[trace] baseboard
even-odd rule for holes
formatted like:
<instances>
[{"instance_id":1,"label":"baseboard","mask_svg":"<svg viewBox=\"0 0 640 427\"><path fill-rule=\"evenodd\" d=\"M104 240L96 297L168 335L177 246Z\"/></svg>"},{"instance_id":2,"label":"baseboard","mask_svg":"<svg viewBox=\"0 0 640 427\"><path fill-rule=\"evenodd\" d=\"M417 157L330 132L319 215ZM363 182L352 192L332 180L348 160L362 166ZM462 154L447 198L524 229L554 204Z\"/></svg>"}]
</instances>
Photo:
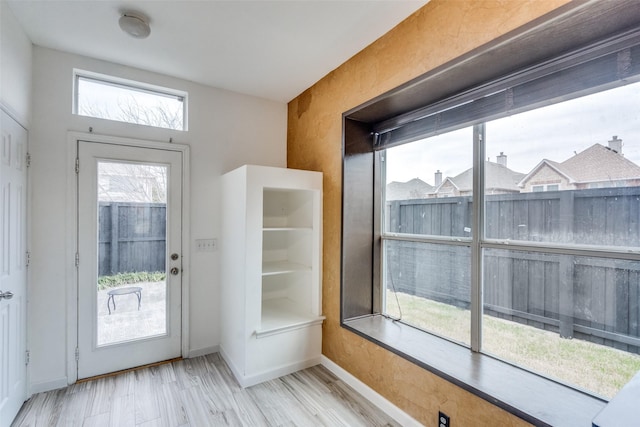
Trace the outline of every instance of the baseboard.
<instances>
[{"instance_id":1,"label":"baseboard","mask_svg":"<svg viewBox=\"0 0 640 427\"><path fill-rule=\"evenodd\" d=\"M314 358L303 361L290 364L249 376L245 376L241 378L237 378L240 385L244 388L248 387L267 381L291 374L310 367L315 366L321 363L320 358L314 356Z\"/></svg>"},{"instance_id":2,"label":"baseboard","mask_svg":"<svg viewBox=\"0 0 640 427\"><path fill-rule=\"evenodd\" d=\"M198 349L190 349L188 355L183 356L186 358L192 358L206 355L219 352L220 348L219 344L214 346L206 347Z\"/></svg>"},{"instance_id":3,"label":"baseboard","mask_svg":"<svg viewBox=\"0 0 640 427\"><path fill-rule=\"evenodd\" d=\"M416 420L365 384L354 376L322 354L321 359L321 364L343 381L401 425L405 427L422 427L422 424Z\"/></svg>"},{"instance_id":4,"label":"baseboard","mask_svg":"<svg viewBox=\"0 0 640 427\"><path fill-rule=\"evenodd\" d=\"M55 380L39 382L30 384L29 395L37 394L38 393L45 392L62 388L69 386L67 377L63 377Z\"/></svg>"},{"instance_id":5,"label":"baseboard","mask_svg":"<svg viewBox=\"0 0 640 427\"><path fill-rule=\"evenodd\" d=\"M245 386L241 384L240 380L242 377L240 370L234 364L231 359L226 353L222 347L220 347L219 352L220 355L227 365L228 366L237 382L244 388Z\"/></svg>"},{"instance_id":6,"label":"baseboard","mask_svg":"<svg viewBox=\"0 0 640 427\"><path fill-rule=\"evenodd\" d=\"M237 368L226 354L223 348L220 348L220 354L229 367L238 383L242 388L246 388L267 381L281 377L298 371L304 369L320 364L322 362L318 356L304 361L282 366L280 367L249 376L245 375Z\"/></svg>"}]
</instances>

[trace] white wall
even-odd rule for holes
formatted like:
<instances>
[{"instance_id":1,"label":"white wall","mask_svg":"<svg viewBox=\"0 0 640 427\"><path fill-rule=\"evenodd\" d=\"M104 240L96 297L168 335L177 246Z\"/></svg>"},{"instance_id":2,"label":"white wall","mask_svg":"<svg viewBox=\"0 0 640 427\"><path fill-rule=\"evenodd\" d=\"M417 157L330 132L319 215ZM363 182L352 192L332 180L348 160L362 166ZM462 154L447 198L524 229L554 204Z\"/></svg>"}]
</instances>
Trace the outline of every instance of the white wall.
<instances>
[{"instance_id":1,"label":"white wall","mask_svg":"<svg viewBox=\"0 0 640 427\"><path fill-rule=\"evenodd\" d=\"M31 84L32 62L32 44L20 26L6 2L0 0L0 102L5 110L24 126L28 128L31 116Z\"/></svg>"},{"instance_id":2,"label":"white wall","mask_svg":"<svg viewBox=\"0 0 640 427\"><path fill-rule=\"evenodd\" d=\"M217 252L195 252L194 239L220 237L220 175L245 163L286 167L286 104L274 102L201 85L165 76L35 46L33 69L33 122L31 131L32 175L32 259L30 313L31 391L40 391L60 386L66 382L67 348L73 337L67 337L67 296L72 278L67 276L68 265L74 261L65 256L67 199L67 131L87 132L91 126L94 133L167 142L171 136L175 142L189 144L191 152L191 201L189 212L191 230L190 291L190 349L197 354L215 350L219 344L219 254L225 247L220 247ZM189 92L189 132L156 129L72 115L72 68L97 72Z\"/></svg>"}]
</instances>

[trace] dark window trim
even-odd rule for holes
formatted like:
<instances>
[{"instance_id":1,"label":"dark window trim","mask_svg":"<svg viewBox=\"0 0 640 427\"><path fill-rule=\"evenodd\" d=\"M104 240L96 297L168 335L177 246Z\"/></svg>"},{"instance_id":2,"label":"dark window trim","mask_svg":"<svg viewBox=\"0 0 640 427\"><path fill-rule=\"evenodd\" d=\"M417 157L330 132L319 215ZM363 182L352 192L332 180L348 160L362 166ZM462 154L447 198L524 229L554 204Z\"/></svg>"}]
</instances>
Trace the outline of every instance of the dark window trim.
<instances>
[{"instance_id":1,"label":"dark window trim","mask_svg":"<svg viewBox=\"0 0 640 427\"><path fill-rule=\"evenodd\" d=\"M563 58L566 64L578 63L587 56L590 60L604 57L597 50L602 49L629 48L637 44L640 33L640 9L634 0L614 1L582 1L572 2L525 26L343 114L343 197L341 279L341 326L535 425L588 425L606 401L483 354L384 317L380 315L380 255L381 243L376 204L381 189L376 188L377 154L382 134L429 116L431 106L438 105L438 111L472 101L461 98L460 94L466 96L473 90L486 90L485 95L492 95L498 84L513 83L508 79L518 70L531 73L543 70L535 64L548 64L549 58ZM415 139L416 134L409 134L387 140L387 147ZM450 360L454 356L465 361L462 365ZM609 79L600 85L616 84ZM619 35L604 42L610 35ZM636 48L632 54L638 56Z\"/></svg>"},{"instance_id":2,"label":"dark window trim","mask_svg":"<svg viewBox=\"0 0 640 427\"><path fill-rule=\"evenodd\" d=\"M471 393L536 426L586 427L591 425L591 421L606 405L606 401L592 396L584 392L548 379L484 354L472 352L468 348L380 315L373 315L348 320L343 323L344 328L402 357Z\"/></svg>"},{"instance_id":3,"label":"dark window trim","mask_svg":"<svg viewBox=\"0 0 640 427\"><path fill-rule=\"evenodd\" d=\"M577 0L569 3L521 27L432 70L392 90L351 109L343 114L346 118L371 125L379 124L444 100L455 95L462 95L471 88L476 88L509 75L516 70L525 70L543 64L551 58L557 58L576 51L576 46L587 46L611 36L637 27L640 19L636 0L592 1Z\"/></svg>"},{"instance_id":4,"label":"dark window trim","mask_svg":"<svg viewBox=\"0 0 640 427\"><path fill-rule=\"evenodd\" d=\"M427 121L427 125L417 127L421 138L453 129L468 126L478 120L474 118L481 114L485 120L497 118L585 95L581 88L585 87L598 88L617 81L626 79L638 73L638 62L629 61L627 68L619 66L618 52L635 48L634 52L629 52L631 58L637 58L640 40L637 27L620 34L545 62L534 65L465 92L416 110L397 116L374 125L373 130L382 137L386 136L382 141L378 141L379 145L385 145L385 139L393 139L392 135L395 131L409 127L414 128L423 121ZM437 125L428 119L440 115ZM454 123L447 127L447 116ZM433 129L432 133L425 133L423 128ZM585 63L589 63L589 69L585 70Z\"/></svg>"}]
</instances>

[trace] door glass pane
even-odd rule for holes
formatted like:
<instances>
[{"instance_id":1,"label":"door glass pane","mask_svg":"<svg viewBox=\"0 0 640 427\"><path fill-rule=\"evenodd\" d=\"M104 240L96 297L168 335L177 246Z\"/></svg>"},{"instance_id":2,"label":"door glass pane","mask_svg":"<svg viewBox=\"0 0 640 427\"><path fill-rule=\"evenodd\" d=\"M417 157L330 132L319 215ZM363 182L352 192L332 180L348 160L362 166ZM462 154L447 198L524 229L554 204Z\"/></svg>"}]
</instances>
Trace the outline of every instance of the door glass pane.
<instances>
[{"instance_id":1,"label":"door glass pane","mask_svg":"<svg viewBox=\"0 0 640 427\"><path fill-rule=\"evenodd\" d=\"M98 166L98 234L97 324L97 346L167 334L166 315L167 311L166 260L166 240L167 218L166 212L168 167L163 165L153 165L138 163L120 163L109 161L99 161Z\"/></svg>"}]
</instances>

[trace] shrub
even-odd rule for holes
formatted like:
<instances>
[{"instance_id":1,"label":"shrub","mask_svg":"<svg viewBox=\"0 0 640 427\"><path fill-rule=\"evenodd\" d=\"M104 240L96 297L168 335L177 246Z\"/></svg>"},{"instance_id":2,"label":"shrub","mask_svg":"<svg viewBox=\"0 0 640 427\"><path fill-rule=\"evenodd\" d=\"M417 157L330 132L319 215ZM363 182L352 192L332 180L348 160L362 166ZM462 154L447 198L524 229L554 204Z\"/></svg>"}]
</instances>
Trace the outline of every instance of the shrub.
<instances>
[{"instance_id":1,"label":"shrub","mask_svg":"<svg viewBox=\"0 0 640 427\"><path fill-rule=\"evenodd\" d=\"M165 272L132 272L120 273L108 276L98 276L98 289L102 290L123 285L144 282L156 282L165 280L166 277Z\"/></svg>"}]
</instances>

